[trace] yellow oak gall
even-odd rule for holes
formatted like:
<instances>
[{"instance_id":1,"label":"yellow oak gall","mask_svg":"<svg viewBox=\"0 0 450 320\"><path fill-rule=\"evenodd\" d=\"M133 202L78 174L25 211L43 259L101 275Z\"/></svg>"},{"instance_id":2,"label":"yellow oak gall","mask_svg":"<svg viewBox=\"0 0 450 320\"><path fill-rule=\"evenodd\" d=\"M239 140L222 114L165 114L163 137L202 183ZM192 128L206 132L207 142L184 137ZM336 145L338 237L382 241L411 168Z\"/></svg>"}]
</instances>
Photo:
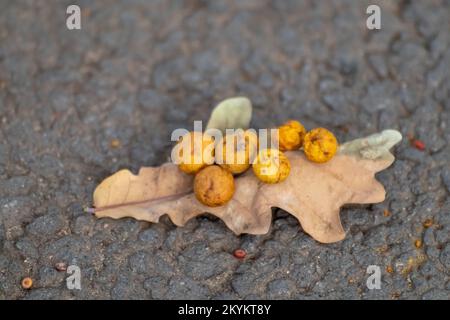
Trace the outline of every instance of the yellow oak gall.
<instances>
[{"instance_id":1,"label":"yellow oak gall","mask_svg":"<svg viewBox=\"0 0 450 320\"><path fill-rule=\"evenodd\" d=\"M335 137L331 132L324 128L316 128L308 132L305 136L303 148L306 156L310 161L318 163L323 163L331 160L337 151L338 145L337 139Z\"/></svg>"},{"instance_id":2,"label":"yellow oak gall","mask_svg":"<svg viewBox=\"0 0 450 320\"><path fill-rule=\"evenodd\" d=\"M299 122L294 120L290 120L285 123L278 128L279 132L278 131L279 137L279 146L280 150L284 151L289 150L295 150L299 149L303 145L304 137L306 133L305 127Z\"/></svg>"},{"instance_id":3,"label":"yellow oak gall","mask_svg":"<svg viewBox=\"0 0 450 320\"><path fill-rule=\"evenodd\" d=\"M214 163L214 139L213 137L201 132L191 132L180 138L172 153L172 159L174 159L179 166L180 170L188 174L195 174L203 168L210 164Z\"/></svg>"},{"instance_id":4,"label":"yellow oak gall","mask_svg":"<svg viewBox=\"0 0 450 320\"><path fill-rule=\"evenodd\" d=\"M235 191L234 178L230 172L217 165L211 165L213 166L208 166L197 173L194 179L194 192L197 199L206 206L215 207L223 205L231 199Z\"/></svg>"},{"instance_id":5,"label":"yellow oak gall","mask_svg":"<svg viewBox=\"0 0 450 320\"><path fill-rule=\"evenodd\" d=\"M264 149L259 152L254 164L253 165L253 170L258 179L266 183L278 183L284 181L288 176L290 172L290 163L288 159L284 154L284 153L276 149Z\"/></svg>"},{"instance_id":6,"label":"yellow oak gall","mask_svg":"<svg viewBox=\"0 0 450 320\"><path fill-rule=\"evenodd\" d=\"M258 143L258 138L255 132L248 130L245 131L239 130L234 133L226 135L216 146L216 162L223 168L229 171L233 174L240 174L248 169L253 161L257 151Z\"/></svg>"}]
</instances>

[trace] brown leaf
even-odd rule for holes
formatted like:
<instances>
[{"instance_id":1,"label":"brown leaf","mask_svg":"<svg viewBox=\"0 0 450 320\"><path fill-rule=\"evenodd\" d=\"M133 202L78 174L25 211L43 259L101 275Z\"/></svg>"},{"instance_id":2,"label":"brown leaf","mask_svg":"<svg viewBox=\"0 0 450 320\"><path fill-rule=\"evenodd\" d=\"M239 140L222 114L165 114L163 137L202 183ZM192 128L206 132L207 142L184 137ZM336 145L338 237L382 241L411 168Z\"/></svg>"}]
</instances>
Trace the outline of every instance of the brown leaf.
<instances>
[{"instance_id":1,"label":"brown leaf","mask_svg":"<svg viewBox=\"0 0 450 320\"><path fill-rule=\"evenodd\" d=\"M236 191L231 201L224 206L213 208L202 205L192 193L193 177L181 172L174 164L165 164L159 167L142 168L137 176L126 170L122 170L104 180L94 192L95 216L100 217L122 218L128 217L157 223L162 215L167 214L176 225L183 226L189 219L208 212L220 218L235 233L264 234L268 232L271 224L273 207L280 208L296 216L304 230L319 242L328 243L344 240L345 234L340 221L339 210L345 204L362 204L382 202L385 197L385 189L374 177L375 173L388 167L394 160L393 155L387 156L385 150L374 157L370 152L370 159L355 154L362 148L351 149L355 146L349 143L341 147L342 151L327 163L321 164L312 163L306 159L301 151L286 152L291 164L291 173L284 182L276 184L264 184L257 179L251 170L236 178ZM359 139L354 142L363 143L365 153L368 149L364 139ZM373 142L374 137L368 137L366 141ZM383 149L377 144L377 150Z\"/></svg>"}]
</instances>

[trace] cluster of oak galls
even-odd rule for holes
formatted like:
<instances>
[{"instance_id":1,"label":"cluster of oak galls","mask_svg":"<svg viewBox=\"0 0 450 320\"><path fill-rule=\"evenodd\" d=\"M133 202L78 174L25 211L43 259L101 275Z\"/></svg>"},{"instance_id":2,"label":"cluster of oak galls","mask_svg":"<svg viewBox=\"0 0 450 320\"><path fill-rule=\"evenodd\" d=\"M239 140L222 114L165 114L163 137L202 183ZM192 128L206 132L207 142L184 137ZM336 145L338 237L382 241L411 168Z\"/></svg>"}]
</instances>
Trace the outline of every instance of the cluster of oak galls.
<instances>
[{"instance_id":1,"label":"cluster of oak galls","mask_svg":"<svg viewBox=\"0 0 450 320\"><path fill-rule=\"evenodd\" d=\"M285 180L289 175L291 168L290 161L282 151L298 150L302 149L307 159L316 163L323 163L331 160L337 151L338 143L334 135L328 130L324 128L316 128L308 132L300 122L293 120L289 120L278 128L277 140L279 148L266 148L259 150L258 137L252 130L240 131L226 135L221 140L216 142L214 138L205 133L191 132L180 139L179 144L188 136L191 146L190 153L184 160L178 162L179 169L186 173L194 175L194 192L197 199L203 204L210 207L222 206L232 199L235 189L234 176L244 173L251 167L256 177L264 183L279 183ZM234 138L233 149L227 148L227 142ZM207 148L213 143L214 147ZM206 148L211 151L204 152ZM179 156L183 156L182 151Z\"/></svg>"}]
</instances>

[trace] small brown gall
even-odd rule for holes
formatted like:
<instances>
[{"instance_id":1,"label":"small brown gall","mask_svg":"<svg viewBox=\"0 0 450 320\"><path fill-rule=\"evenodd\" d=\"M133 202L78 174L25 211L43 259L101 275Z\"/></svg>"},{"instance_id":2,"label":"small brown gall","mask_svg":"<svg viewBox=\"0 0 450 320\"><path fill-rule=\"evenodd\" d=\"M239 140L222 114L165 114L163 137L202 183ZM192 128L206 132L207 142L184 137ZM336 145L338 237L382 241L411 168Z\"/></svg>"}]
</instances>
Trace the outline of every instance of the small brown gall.
<instances>
[{"instance_id":1,"label":"small brown gall","mask_svg":"<svg viewBox=\"0 0 450 320\"><path fill-rule=\"evenodd\" d=\"M26 277L22 279L21 284L22 288L25 289L29 289L31 288L33 284L33 280L29 277Z\"/></svg>"},{"instance_id":2,"label":"small brown gall","mask_svg":"<svg viewBox=\"0 0 450 320\"><path fill-rule=\"evenodd\" d=\"M196 174L194 181L194 192L197 199L203 204L210 207L217 207L226 204L233 196L235 188L233 175L228 171L217 165L211 165L213 166L208 166Z\"/></svg>"}]
</instances>

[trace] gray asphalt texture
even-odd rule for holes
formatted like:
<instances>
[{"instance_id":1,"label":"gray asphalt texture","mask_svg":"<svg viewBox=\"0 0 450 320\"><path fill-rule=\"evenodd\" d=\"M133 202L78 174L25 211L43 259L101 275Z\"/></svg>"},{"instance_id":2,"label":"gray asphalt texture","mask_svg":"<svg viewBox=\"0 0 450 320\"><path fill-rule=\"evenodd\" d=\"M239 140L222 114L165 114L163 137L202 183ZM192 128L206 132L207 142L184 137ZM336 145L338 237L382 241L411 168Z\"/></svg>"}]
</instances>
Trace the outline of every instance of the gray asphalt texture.
<instances>
[{"instance_id":1,"label":"gray asphalt texture","mask_svg":"<svg viewBox=\"0 0 450 320\"><path fill-rule=\"evenodd\" d=\"M0 299L222 299L226 298L249 299L450 299L450 98L450 1L266 1L262 0L210 1L14 1L0 0ZM394 150L397 160L390 168L376 175L387 189L387 200L381 204L343 208L340 215L348 235L344 241L329 245L320 244L304 233L294 217L275 209L272 228L266 236L234 236L220 220L207 216L192 220L184 228L177 228L166 218L159 225L131 220L98 219L84 212L82 207L91 205L94 186L120 168L130 168L134 173L142 166L158 165L166 161L171 148L170 133L175 128L192 128L193 120L206 120L211 109L219 100L236 95L247 95L254 103L253 127L262 128L277 125L290 118L301 120L309 130L320 125L331 129L342 142L389 128L400 130L405 138ZM55 269L56 262L81 267L81 291L66 288L66 273ZM68 31L65 25L67 5L77 2L82 10L82 30ZM365 26L368 3L379 3L382 11L382 30L369 31ZM381 267L381 289L369 290L366 285L368 265ZM31 290L21 289L20 280L28 275L35 281ZM421 151L411 145L407 136L423 140L426 149ZM238 260L231 254L239 247L248 251L245 260Z\"/></svg>"}]
</instances>

